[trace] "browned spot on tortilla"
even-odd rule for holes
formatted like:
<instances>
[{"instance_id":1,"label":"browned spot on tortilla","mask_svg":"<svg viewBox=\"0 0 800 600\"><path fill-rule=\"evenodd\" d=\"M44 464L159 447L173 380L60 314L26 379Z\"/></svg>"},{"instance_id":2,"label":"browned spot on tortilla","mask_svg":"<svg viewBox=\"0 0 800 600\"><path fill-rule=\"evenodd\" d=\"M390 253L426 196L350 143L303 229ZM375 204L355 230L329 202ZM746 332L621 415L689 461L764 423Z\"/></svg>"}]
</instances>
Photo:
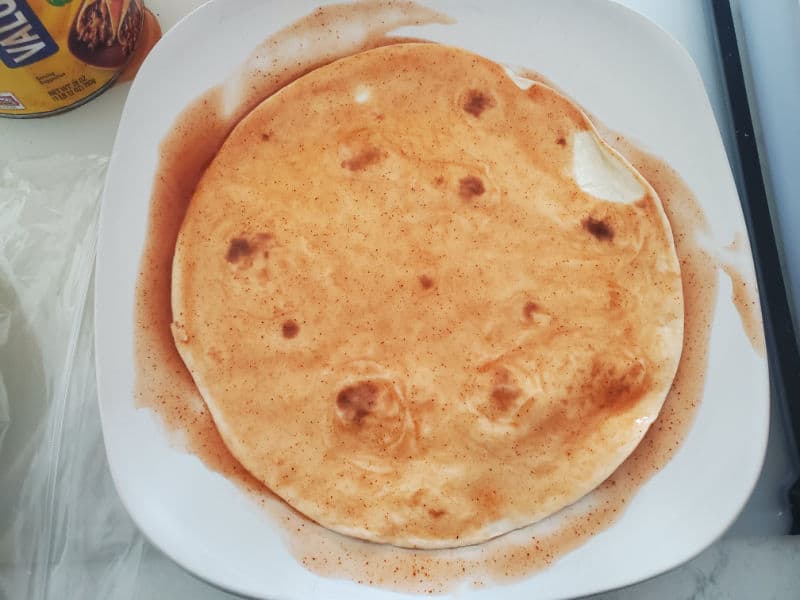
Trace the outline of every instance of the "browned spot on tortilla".
<instances>
[{"instance_id":1,"label":"browned spot on tortilla","mask_svg":"<svg viewBox=\"0 0 800 600\"><path fill-rule=\"evenodd\" d=\"M282 333L283 337L289 339L293 338L297 336L300 328L296 321L290 319L283 322L282 327Z\"/></svg>"},{"instance_id":2,"label":"browned spot on tortilla","mask_svg":"<svg viewBox=\"0 0 800 600\"><path fill-rule=\"evenodd\" d=\"M244 238L238 237L231 240L226 256L226 260L231 263L235 263L243 256L247 256L252 253L253 249L249 242Z\"/></svg>"},{"instance_id":3,"label":"browned spot on tortilla","mask_svg":"<svg viewBox=\"0 0 800 600\"><path fill-rule=\"evenodd\" d=\"M459 194L463 199L468 200L481 195L485 192L485 188L481 179L475 176L467 176L459 179Z\"/></svg>"},{"instance_id":4,"label":"browned spot on tortilla","mask_svg":"<svg viewBox=\"0 0 800 600\"><path fill-rule=\"evenodd\" d=\"M538 304L529 300L523 307L523 316L527 319L531 319L533 315L539 308Z\"/></svg>"},{"instance_id":5,"label":"browned spot on tortilla","mask_svg":"<svg viewBox=\"0 0 800 600\"><path fill-rule=\"evenodd\" d=\"M269 141L271 137L271 133L263 132L260 137L262 141Z\"/></svg>"},{"instance_id":6,"label":"browned spot on tortilla","mask_svg":"<svg viewBox=\"0 0 800 600\"><path fill-rule=\"evenodd\" d=\"M566 139L563 137L559 137L556 142L557 144L561 146L565 146L566 144Z\"/></svg>"},{"instance_id":7,"label":"browned spot on tortilla","mask_svg":"<svg viewBox=\"0 0 800 600\"><path fill-rule=\"evenodd\" d=\"M638 361L633 361L627 364L620 365L596 363L593 367L588 385L592 400L596 405L612 412L623 410L637 402L647 385L648 381L648 374L646 366Z\"/></svg>"},{"instance_id":8,"label":"browned spot on tortilla","mask_svg":"<svg viewBox=\"0 0 800 600\"><path fill-rule=\"evenodd\" d=\"M379 392L378 386L373 381L365 381L346 387L339 392L336 399L336 404L340 411L342 417L346 422L354 424L360 424L373 408Z\"/></svg>"},{"instance_id":9,"label":"browned spot on tortilla","mask_svg":"<svg viewBox=\"0 0 800 600\"><path fill-rule=\"evenodd\" d=\"M503 385L498 385L492 391L490 397L494 408L501 412L505 412L512 406L513 402L521 396L521 391L517 388L513 386Z\"/></svg>"},{"instance_id":10,"label":"browned spot on tortilla","mask_svg":"<svg viewBox=\"0 0 800 600\"><path fill-rule=\"evenodd\" d=\"M446 514L446 510L442 509L436 509L430 508L432 509L428 509L428 512L431 517L435 518L439 518L445 515Z\"/></svg>"},{"instance_id":11,"label":"browned spot on tortilla","mask_svg":"<svg viewBox=\"0 0 800 600\"><path fill-rule=\"evenodd\" d=\"M479 90L470 90L463 104L463 109L468 113L476 117L478 117L486 110L494 106L494 101L491 96Z\"/></svg>"},{"instance_id":12,"label":"browned spot on tortilla","mask_svg":"<svg viewBox=\"0 0 800 600\"><path fill-rule=\"evenodd\" d=\"M419 276L419 281L423 289L430 289L434 284L433 279L427 275L424 274Z\"/></svg>"},{"instance_id":13,"label":"browned spot on tortilla","mask_svg":"<svg viewBox=\"0 0 800 600\"><path fill-rule=\"evenodd\" d=\"M600 219L596 219L590 216L583 220L582 223L584 228L597 239L603 241L611 241L614 236L613 228L605 221Z\"/></svg>"},{"instance_id":14,"label":"browned spot on tortilla","mask_svg":"<svg viewBox=\"0 0 800 600\"><path fill-rule=\"evenodd\" d=\"M367 167L380 161L383 156L383 154L379 148L370 146L364 149L351 158L342 161L341 166L352 171L360 171L366 169Z\"/></svg>"}]
</instances>

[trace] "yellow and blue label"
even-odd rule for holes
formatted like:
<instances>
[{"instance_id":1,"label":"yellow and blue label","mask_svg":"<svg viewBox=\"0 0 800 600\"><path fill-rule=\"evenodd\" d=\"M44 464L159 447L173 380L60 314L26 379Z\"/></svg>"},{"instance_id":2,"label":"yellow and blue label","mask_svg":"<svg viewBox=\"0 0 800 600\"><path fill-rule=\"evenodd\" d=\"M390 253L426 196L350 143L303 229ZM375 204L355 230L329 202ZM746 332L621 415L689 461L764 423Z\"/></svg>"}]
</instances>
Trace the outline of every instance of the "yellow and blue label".
<instances>
[{"instance_id":1,"label":"yellow and blue label","mask_svg":"<svg viewBox=\"0 0 800 600\"><path fill-rule=\"evenodd\" d=\"M23 67L44 59L58 52L58 46L31 8L24 1L6 0L0 0L0 61L10 69Z\"/></svg>"},{"instance_id":2,"label":"yellow and blue label","mask_svg":"<svg viewBox=\"0 0 800 600\"><path fill-rule=\"evenodd\" d=\"M0 116L38 116L61 111L81 103L108 86L116 77L129 59L141 30L144 12L142 0L0 0Z\"/></svg>"}]
</instances>

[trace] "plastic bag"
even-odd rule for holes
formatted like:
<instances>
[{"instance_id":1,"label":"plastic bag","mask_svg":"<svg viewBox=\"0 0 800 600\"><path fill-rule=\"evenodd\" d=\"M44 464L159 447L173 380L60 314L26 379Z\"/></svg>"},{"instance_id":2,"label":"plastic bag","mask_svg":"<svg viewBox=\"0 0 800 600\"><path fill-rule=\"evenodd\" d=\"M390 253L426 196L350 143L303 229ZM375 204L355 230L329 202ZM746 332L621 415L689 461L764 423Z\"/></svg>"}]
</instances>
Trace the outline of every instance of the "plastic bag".
<instances>
[{"instance_id":1,"label":"plastic bag","mask_svg":"<svg viewBox=\"0 0 800 600\"><path fill-rule=\"evenodd\" d=\"M107 159L98 157L59 157L15 162L0 165L0 361L3 385L0 399L0 513L0 596L11 598L124 598L126 582L131 590L143 542L115 495L106 464L97 410L93 362L93 330L90 289L94 260L97 218ZM101 574L84 567L93 563L105 565Z\"/></svg>"},{"instance_id":2,"label":"plastic bag","mask_svg":"<svg viewBox=\"0 0 800 600\"><path fill-rule=\"evenodd\" d=\"M131 600L157 597L222 599L234 597L193 578L146 541L127 514L113 486L105 454L96 395L92 280L99 209L107 158L62 156L36 160L0 162L0 598L40 600L95 599Z\"/></svg>"}]
</instances>

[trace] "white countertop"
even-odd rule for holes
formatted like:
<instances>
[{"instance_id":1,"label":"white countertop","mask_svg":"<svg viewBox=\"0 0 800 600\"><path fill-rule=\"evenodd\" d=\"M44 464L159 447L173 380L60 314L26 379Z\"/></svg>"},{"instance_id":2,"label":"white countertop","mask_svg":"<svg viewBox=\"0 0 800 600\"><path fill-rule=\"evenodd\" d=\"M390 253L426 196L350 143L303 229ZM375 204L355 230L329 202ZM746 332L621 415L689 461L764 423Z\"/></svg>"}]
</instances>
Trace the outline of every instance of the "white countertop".
<instances>
[{"instance_id":1,"label":"white countertop","mask_svg":"<svg viewBox=\"0 0 800 600\"><path fill-rule=\"evenodd\" d=\"M627 589L598 596L607 600L639 598L791 598L800 596L800 539L778 536L787 526L782 488L792 476L792 463L784 434L777 420L773 425L764 474L744 514L725 537L695 559L669 573ZM800 186L795 175L800 146L800 112L796 111L800 88L800 4L795 0L775 0L769 4L743 0L737 3L756 97L754 115L760 124L767 178L770 184L792 288L800 291L800 244L795 243L800 225ZM119 118L130 84L121 84L76 110L50 118L31 120L0 119L0 162L15 157L37 157L55 154L109 155ZM660 24L687 48L699 67L729 150L732 140L714 40L709 33L709 16L700 0L626 0L622 1ZM135 547L141 554L140 567L129 587L132 598L231 598L188 575L140 538ZM147 3L166 31L192 9L204 3L200 0L151 0ZM85 564L67 563L62 568L78 570L85 578L108 568L101 560ZM800 314L800 296L795 295L795 314ZM0 565L0 579L6 572Z\"/></svg>"}]
</instances>

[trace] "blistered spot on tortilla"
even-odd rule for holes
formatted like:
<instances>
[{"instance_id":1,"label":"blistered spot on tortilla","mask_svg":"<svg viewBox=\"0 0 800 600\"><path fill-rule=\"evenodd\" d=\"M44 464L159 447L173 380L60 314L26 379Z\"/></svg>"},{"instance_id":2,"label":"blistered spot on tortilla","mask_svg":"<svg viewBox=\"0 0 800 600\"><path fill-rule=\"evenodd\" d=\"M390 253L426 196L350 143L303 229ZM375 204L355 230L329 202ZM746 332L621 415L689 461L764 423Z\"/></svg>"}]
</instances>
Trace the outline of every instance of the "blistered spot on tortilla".
<instances>
[{"instance_id":1,"label":"blistered spot on tortilla","mask_svg":"<svg viewBox=\"0 0 800 600\"><path fill-rule=\"evenodd\" d=\"M250 255L253 251L253 249L250 244L245 238L239 237L231 239L228 250L226 254L226 260L231 263L236 263L241 257Z\"/></svg>"},{"instance_id":2,"label":"blistered spot on tortilla","mask_svg":"<svg viewBox=\"0 0 800 600\"><path fill-rule=\"evenodd\" d=\"M539 310L539 306L535 302L527 301L523 308L523 315L525 319L529 320L533 318L533 314Z\"/></svg>"},{"instance_id":3,"label":"blistered spot on tortilla","mask_svg":"<svg viewBox=\"0 0 800 600\"><path fill-rule=\"evenodd\" d=\"M282 334L284 338L290 339L294 338L298 335L300 328L296 321L290 319L283 322L282 327Z\"/></svg>"},{"instance_id":4,"label":"blistered spot on tortilla","mask_svg":"<svg viewBox=\"0 0 800 600\"><path fill-rule=\"evenodd\" d=\"M475 117L479 117L485 111L495 105L495 102L491 95L479 90L470 90L462 106L464 111Z\"/></svg>"},{"instance_id":5,"label":"blistered spot on tortilla","mask_svg":"<svg viewBox=\"0 0 800 600\"><path fill-rule=\"evenodd\" d=\"M383 153L378 147L367 147L356 154L352 157L341 162L341 166L352 171L361 171L378 162L383 158Z\"/></svg>"},{"instance_id":6,"label":"blistered spot on tortilla","mask_svg":"<svg viewBox=\"0 0 800 600\"><path fill-rule=\"evenodd\" d=\"M378 386L373 381L364 381L346 387L340 391L336 398L336 405L343 420L348 423L357 425L361 423L366 416L372 411L380 391Z\"/></svg>"},{"instance_id":7,"label":"blistered spot on tortilla","mask_svg":"<svg viewBox=\"0 0 800 600\"><path fill-rule=\"evenodd\" d=\"M605 221L601 219L596 219L590 216L582 221L583 227L592 235L599 240L604 241L611 241L614 237L614 232L611 226Z\"/></svg>"},{"instance_id":8,"label":"blistered spot on tortilla","mask_svg":"<svg viewBox=\"0 0 800 600\"><path fill-rule=\"evenodd\" d=\"M467 176L459 179L459 194L463 200L470 200L478 196L481 196L485 191L485 187L482 180L475 176Z\"/></svg>"}]
</instances>

